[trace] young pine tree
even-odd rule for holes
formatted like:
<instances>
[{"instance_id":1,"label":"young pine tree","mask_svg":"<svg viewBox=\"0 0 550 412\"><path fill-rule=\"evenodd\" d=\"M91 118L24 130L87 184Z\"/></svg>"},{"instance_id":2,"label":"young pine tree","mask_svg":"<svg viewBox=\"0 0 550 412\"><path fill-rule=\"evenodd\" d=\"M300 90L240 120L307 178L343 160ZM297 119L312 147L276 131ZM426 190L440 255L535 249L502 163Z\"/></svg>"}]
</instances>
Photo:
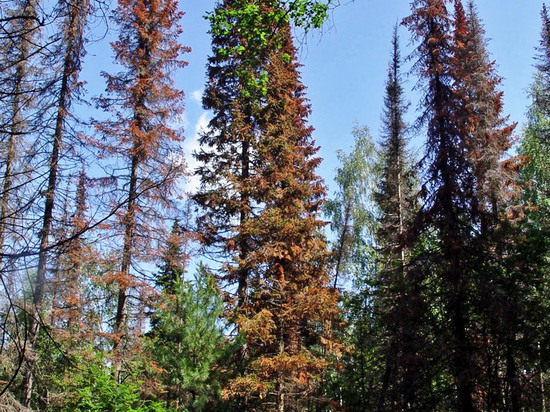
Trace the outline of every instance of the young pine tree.
<instances>
[{"instance_id":1,"label":"young pine tree","mask_svg":"<svg viewBox=\"0 0 550 412\"><path fill-rule=\"evenodd\" d=\"M221 319L223 312L223 298L213 276L201 265L193 281L184 281L184 274L187 257L183 251L183 239L176 222L168 241L157 283L161 288L160 298L152 317L152 327L148 335L149 339L147 353L151 354L155 374L151 379L158 381L157 396L164 401L168 410L179 410L194 411L207 410L220 401L221 389L215 367L227 348L226 340L223 334Z\"/></svg>"}]
</instances>

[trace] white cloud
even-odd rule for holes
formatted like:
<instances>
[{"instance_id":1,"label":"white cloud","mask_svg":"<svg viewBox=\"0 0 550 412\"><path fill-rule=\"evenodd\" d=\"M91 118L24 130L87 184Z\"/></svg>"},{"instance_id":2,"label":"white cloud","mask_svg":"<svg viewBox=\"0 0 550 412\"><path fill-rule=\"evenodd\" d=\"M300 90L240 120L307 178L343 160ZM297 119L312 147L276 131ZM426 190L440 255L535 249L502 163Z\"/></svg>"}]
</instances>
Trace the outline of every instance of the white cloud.
<instances>
[{"instance_id":1,"label":"white cloud","mask_svg":"<svg viewBox=\"0 0 550 412\"><path fill-rule=\"evenodd\" d=\"M211 116L210 112L204 111L197 120L195 124L193 136L185 140L183 147L187 162L189 172L193 173L199 164L192 154L200 149L199 139L200 135L208 129L208 124ZM201 180L196 176L191 175L188 179L185 185L185 191L191 193L195 193L198 188Z\"/></svg>"},{"instance_id":2,"label":"white cloud","mask_svg":"<svg viewBox=\"0 0 550 412\"><path fill-rule=\"evenodd\" d=\"M198 138L201 133L205 132L208 128L208 124L210 120L210 112L204 111L199 118L196 124L195 129L195 133L194 138Z\"/></svg>"},{"instance_id":3,"label":"white cloud","mask_svg":"<svg viewBox=\"0 0 550 412\"><path fill-rule=\"evenodd\" d=\"M189 126L189 120L186 112L183 112L180 117L179 122L179 126L180 126L185 130L187 130Z\"/></svg>"},{"instance_id":4,"label":"white cloud","mask_svg":"<svg viewBox=\"0 0 550 412\"><path fill-rule=\"evenodd\" d=\"M202 105L202 96L204 91L203 89L199 89L194 91L191 93L190 99L200 105Z\"/></svg>"}]
</instances>

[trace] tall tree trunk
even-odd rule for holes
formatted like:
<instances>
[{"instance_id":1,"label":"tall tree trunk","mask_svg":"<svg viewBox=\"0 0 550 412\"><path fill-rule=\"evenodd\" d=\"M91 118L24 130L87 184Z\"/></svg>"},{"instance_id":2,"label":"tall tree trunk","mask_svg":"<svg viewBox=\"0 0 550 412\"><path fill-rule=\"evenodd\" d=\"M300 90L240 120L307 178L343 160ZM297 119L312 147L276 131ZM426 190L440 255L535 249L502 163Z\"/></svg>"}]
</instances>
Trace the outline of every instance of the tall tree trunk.
<instances>
[{"instance_id":1,"label":"tall tree trunk","mask_svg":"<svg viewBox=\"0 0 550 412\"><path fill-rule=\"evenodd\" d=\"M35 350L41 322L42 303L44 298L45 289L49 239L53 217L53 213L59 166L59 156L63 133L63 124L65 119L67 107L66 102L66 96L68 89L68 80L69 76L72 72L69 65L65 65L62 82L56 123L50 160L47 190L41 230L40 235L39 257L34 287L32 304L34 313L31 318L29 334L29 340L31 352ZM27 359L27 369L25 377L25 392L23 405L29 407L32 394L34 366L36 361L35 354L31 354Z\"/></svg>"},{"instance_id":2,"label":"tall tree trunk","mask_svg":"<svg viewBox=\"0 0 550 412\"><path fill-rule=\"evenodd\" d=\"M130 271L132 262L135 227L138 174L138 160L135 154L132 158L129 186L129 194L127 208L124 223L125 233L124 231L123 247L121 265L118 284L118 292L117 309L115 317L115 337L113 346L114 362L114 373L117 381L121 381L121 376L123 353L123 346L127 333L128 315L127 311L128 289L128 280L131 276Z\"/></svg>"},{"instance_id":3,"label":"tall tree trunk","mask_svg":"<svg viewBox=\"0 0 550 412\"><path fill-rule=\"evenodd\" d=\"M458 399L458 412L473 412L474 410L472 399L473 387L470 366L470 357L468 344L466 336L466 331L464 310L463 295L462 291L457 291L451 307L453 322L454 346L453 351L455 375Z\"/></svg>"},{"instance_id":4,"label":"tall tree trunk","mask_svg":"<svg viewBox=\"0 0 550 412\"><path fill-rule=\"evenodd\" d=\"M163 218L158 207L169 208L176 180L183 168L166 159L167 153L183 140L179 130L172 129L169 124L174 118L182 113L183 92L172 87L172 70L186 66L179 56L189 50L177 42L177 38L181 31L178 21L182 16L176 0L119 0L113 19L118 28L119 35L117 40L111 43L117 62L125 69L114 75L103 73L107 82L106 95L99 99L99 104L105 111L113 113L114 119L96 123L96 130L106 141L97 140L99 151L124 163L125 176L113 176L123 181L122 195L126 200L125 210L116 218L121 231L116 233L122 238L121 254L116 282L117 292L117 305L112 332L113 375L117 381L121 382L123 361L128 358L124 348L129 340L130 294L137 286L133 265L150 253L151 260L155 252L151 249L150 234L154 227L163 232Z\"/></svg>"},{"instance_id":5,"label":"tall tree trunk","mask_svg":"<svg viewBox=\"0 0 550 412\"><path fill-rule=\"evenodd\" d=\"M42 309L45 291L49 240L51 232L55 199L59 170L59 160L64 134L65 122L69 109L71 98L74 91L72 87L80 69L80 58L85 17L88 11L89 0L82 1L74 0L65 5L69 10L67 16L68 22L63 40L66 44L63 65L63 69L56 107L57 112L54 133L52 137L47 188L45 192L45 200L41 230L39 236L39 245L38 262L32 299L33 309L29 329L29 350L27 354L27 368L23 384L24 390L23 403L26 407L30 406L34 382L33 381L34 368L37 361L35 351L41 323Z\"/></svg>"},{"instance_id":6,"label":"tall tree trunk","mask_svg":"<svg viewBox=\"0 0 550 412\"><path fill-rule=\"evenodd\" d=\"M13 182L14 164L17 157L17 146L18 136L23 132L22 121L20 114L22 107L21 101L22 93L22 83L25 75L26 57L27 52L22 50L21 59L17 66L15 77L14 97L12 105L12 117L10 123L10 135L8 138L8 144L5 161L5 167L3 177L3 181L2 192L0 200L0 270L3 274L3 256L6 233L6 228L8 224L10 209L11 194Z\"/></svg>"},{"instance_id":7,"label":"tall tree trunk","mask_svg":"<svg viewBox=\"0 0 550 412\"><path fill-rule=\"evenodd\" d=\"M345 205L344 216L341 232L338 241L338 247L336 253L336 261L334 277L333 284L333 288L336 289L337 288L339 276L342 270L342 265L345 259L346 249L350 246L348 245L349 239L349 233L352 208L350 201L347 201Z\"/></svg>"},{"instance_id":8,"label":"tall tree trunk","mask_svg":"<svg viewBox=\"0 0 550 412\"><path fill-rule=\"evenodd\" d=\"M386 409L386 404L388 392L388 389L390 385L391 379L393 376L393 367L397 355L395 352L395 344L390 336L390 340L385 355L385 367L384 372L382 376L382 385L378 402L377 408L377 412L384 412ZM361 369L362 382L363 380L364 370L363 364L361 364ZM362 406L362 410L366 409L364 403Z\"/></svg>"},{"instance_id":9,"label":"tall tree trunk","mask_svg":"<svg viewBox=\"0 0 550 412\"><path fill-rule=\"evenodd\" d=\"M452 350L454 377L457 389L457 400L458 412L474 412L472 396L473 389L470 352L466 334L465 294L464 290L465 274L460 259L460 255L464 246L463 239L456 240L461 232L456 210L459 207L453 197L454 180L458 178L456 171L449 167L449 163L459 156L456 152L457 148L453 147L452 137L447 129L445 122L448 121L441 115L447 112L444 99L443 84L440 76L436 73L434 81L435 88L434 99L435 113L438 113L437 126L441 140L439 158L435 159L439 164L442 184L440 196L442 244L446 268L443 274L443 281L447 282L451 295L447 304L448 315L451 322Z\"/></svg>"},{"instance_id":10,"label":"tall tree trunk","mask_svg":"<svg viewBox=\"0 0 550 412\"><path fill-rule=\"evenodd\" d=\"M245 266L239 268L238 273L237 298L238 296L238 308L242 308L246 304L247 298L247 291L249 279L249 268ZM248 141L244 140L242 144L241 153L241 177L244 182L250 177L250 144ZM240 195L242 206L240 213L240 221L239 223L241 227L249 221L250 217L250 204L249 194L243 190ZM250 252L249 240L248 236L242 236L239 246L239 257L242 263L246 261Z\"/></svg>"},{"instance_id":11,"label":"tall tree trunk","mask_svg":"<svg viewBox=\"0 0 550 412\"><path fill-rule=\"evenodd\" d=\"M34 18L25 18L22 23L14 22L14 31L19 35L15 47L17 49L15 65L15 73L13 73L13 87L11 91L11 97L7 126L8 131L7 146L3 154L5 163L2 182L2 191L0 195L0 274L7 296L12 297L15 288L13 276L6 276L14 262L6 264L4 260L7 232L12 224L12 220L18 213L11 203L13 198L15 165L20 152L18 147L22 141L22 137L26 129L24 119L24 114L27 110L26 106L32 100L31 91L24 89L29 67L28 59L31 52L31 46L38 28ZM25 16L36 17L36 1L28 0L21 5L21 11Z\"/></svg>"},{"instance_id":12,"label":"tall tree trunk","mask_svg":"<svg viewBox=\"0 0 550 412\"><path fill-rule=\"evenodd\" d=\"M542 364L542 357L541 346L540 342L541 341L537 342L538 361L539 373L539 380L541 399L541 412L547 412L546 403L545 379L545 375L544 370Z\"/></svg>"}]
</instances>

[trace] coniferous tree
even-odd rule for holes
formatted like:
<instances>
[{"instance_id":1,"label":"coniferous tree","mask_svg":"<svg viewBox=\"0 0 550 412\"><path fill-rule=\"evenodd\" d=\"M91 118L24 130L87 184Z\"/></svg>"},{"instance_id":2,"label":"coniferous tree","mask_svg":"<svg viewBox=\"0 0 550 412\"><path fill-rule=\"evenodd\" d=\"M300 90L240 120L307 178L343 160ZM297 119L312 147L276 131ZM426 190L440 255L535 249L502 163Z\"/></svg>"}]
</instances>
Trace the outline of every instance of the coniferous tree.
<instances>
[{"instance_id":1,"label":"coniferous tree","mask_svg":"<svg viewBox=\"0 0 550 412\"><path fill-rule=\"evenodd\" d=\"M448 370L455 382L457 410L461 412L474 411L473 396L474 391L471 348L467 332L469 325L468 313L467 276L469 272L466 248L469 236L467 220L472 180L468 173L468 161L464 154L464 143L457 129L455 100L452 85L453 79L450 70L450 60L452 56L452 44L449 32L452 24L445 0L417 0L412 3L412 13L404 22L411 30L413 39L418 41L416 69L424 83L423 112L420 119L427 127L426 155L422 161L426 171L426 182L422 188L424 206L421 213L423 228L432 227L434 232L432 242L435 247L428 258L437 264L432 270L431 284L437 282L441 300L439 309L445 320L435 331L448 340L447 350L442 359L449 358Z\"/></svg>"},{"instance_id":2,"label":"coniferous tree","mask_svg":"<svg viewBox=\"0 0 550 412\"><path fill-rule=\"evenodd\" d=\"M438 305L444 320L435 330L438 336L447 336L450 362L441 357L439 361L453 378L456 385L456 402L458 411L473 411L487 401L488 395L480 395L483 378L481 371L483 361L478 356L488 345L481 337L492 320L482 308L479 302L498 301L498 289L486 286L499 281L498 261L502 260L493 234L498 225L506 179L501 163L506 149L510 148L510 136L514 126L507 126L502 115L502 94L496 90L499 79L487 57L483 32L472 4L467 17L460 1L455 1L454 21L447 10L447 2L438 0L413 2L413 14L404 21L411 28L414 38L421 41L418 51L417 69L425 82L424 112L421 120L426 121L428 137L426 157L423 161L426 166L426 181L422 190L425 204L418 220L431 237L428 260L432 262L430 279L431 299ZM495 321L502 326L503 319Z\"/></svg>"},{"instance_id":3,"label":"coniferous tree","mask_svg":"<svg viewBox=\"0 0 550 412\"><path fill-rule=\"evenodd\" d=\"M550 192L550 160L548 156L548 136L550 132L549 124L550 118L550 97L549 93L550 87L550 19L547 8L544 4L541 12L542 28L538 59L537 70L530 92L532 103L527 113L527 124L523 133L523 137L518 151L520 155L524 157L527 163L521 170L521 175L526 201L540 208L545 208L545 200Z\"/></svg>"},{"instance_id":4,"label":"coniferous tree","mask_svg":"<svg viewBox=\"0 0 550 412\"><path fill-rule=\"evenodd\" d=\"M199 268L193 280L183 280L189 262L188 245L193 239L176 218L166 244L156 283L161 289L151 317L151 329L148 333L146 353L151 354L153 367L148 376L149 386L156 386L153 390L154 395L165 402L167 408L171 410L203 410L214 407L221 399L221 383L215 369L219 366L219 361L227 348L226 341L223 335L223 324L221 320L223 309L223 297L213 277L202 264Z\"/></svg>"},{"instance_id":5,"label":"coniferous tree","mask_svg":"<svg viewBox=\"0 0 550 412\"><path fill-rule=\"evenodd\" d=\"M246 302L250 267L244 262L254 246L253 235L246 229L254 207L252 201L255 189L250 182L250 171L257 155L253 150L256 138L260 133L257 119L263 97L260 89L267 79L264 68L267 60L265 48L255 50L243 41L251 33L242 33L244 28L217 31L213 20L212 54L207 69L208 82L203 101L204 107L215 112L209 124L210 130L200 138L201 148L196 157L202 163L197 172L201 179L201 188L194 198L197 203L210 211L199 219L199 230L206 246L216 246L216 255L223 259L233 255L237 265L224 267L225 273L221 279L236 289L237 306L242 306ZM226 12L237 12L246 6L247 1L232 1L228 0L218 5L215 11L215 16L233 26L240 25L234 16L226 17ZM253 4L249 7L257 11L260 20L259 7Z\"/></svg>"},{"instance_id":6,"label":"coniferous tree","mask_svg":"<svg viewBox=\"0 0 550 412\"><path fill-rule=\"evenodd\" d=\"M81 170L74 182L69 182L75 185L73 199L66 198L63 216L56 229L56 239L60 240L62 245L57 251L52 282L54 285L52 293L52 305L50 319L52 337L71 354L77 353L79 348L86 347L88 342L94 339L100 322L95 317L91 308L92 304L88 296L93 281L92 278L99 261L98 250L85 234L90 224L88 189L90 180L85 171ZM73 200L74 204L69 204L69 200Z\"/></svg>"},{"instance_id":7,"label":"coniferous tree","mask_svg":"<svg viewBox=\"0 0 550 412\"><path fill-rule=\"evenodd\" d=\"M407 127L403 119L407 109L400 70L401 60L396 26L392 41L392 58L389 66L384 105L380 182L375 197L379 209L377 239L380 268L376 306L375 310L382 327L382 348L384 360L384 371L380 379L380 389L378 393L377 410L411 410L417 406L420 390L426 390L426 378L423 374L422 352L425 342L422 341L422 326L426 321L426 305L420 293L421 287L416 271L410 270L412 247L412 221L417 211L417 181L411 157L407 150Z\"/></svg>"},{"instance_id":8,"label":"coniferous tree","mask_svg":"<svg viewBox=\"0 0 550 412\"><path fill-rule=\"evenodd\" d=\"M41 219L36 274L33 283L32 300L33 312L30 319L29 334L29 345L30 349L27 359L24 385L23 404L29 406L32 398L34 365L36 361L36 355L31 352L35 349L40 328L46 285L49 255L49 245L51 240L55 201L61 172L63 142L67 137L67 128L71 106L79 92L80 84L78 80L81 67L81 59L84 53L84 32L86 25L86 20L90 11L90 1L85 1L68 0L59 2L57 9L62 17L59 50L62 56L60 63L61 76L54 80L55 89L53 93L54 124L48 141L47 180L44 190L44 206L40 215Z\"/></svg>"},{"instance_id":9,"label":"coniferous tree","mask_svg":"<svg viewBox=\"0 0 550 412\"><path fill-rule=\"evenodd\" d=\"M96 124L97 132L107 138L106 143L96 138L95 143L103 154L110 154L115 161L123 162L125 173L114 178L123 182L123 191L114 202L126 205L117 215L116 227L122 244L118 271L112 276L118 290L117 305L113 329L113 349L115 374L119 380L129 336L129 312L128 301L133 290L144 283L137 278L132 268L137 266L140 260L155 258L151 248L155 236L162 237L162 211L168 211L173 204L173 195L178 177L182 176L182 163L175 145L183 140L181 130L173 129L172 124L182 112L183 92L173 87L173 71L187 64L178 58L189 49L178 43L177 37L182 32L178 22L182 15L175 0L120 0L113 19L119 28L119 39L112 43L116 61L126 70L113 75L105 74L108 96L98 100L100 106L113 114L113 119Z\"/></svg>"},{"instance_id":10,"label":"coniferous tree","mask_svg":"<svg viewBox=\"0 0 550 412\"><path fill-rule=\"evenodd\" d=\"M516 124L506 125L507 119L502 116L502 92L497 90L501 79L495 74L494 63L490 61L486 48L485 33L472 0L465 12L460 1L455 4L454 57L453 66L454 88L459 100L462 113L458 118L460 133L464 136L473 183L469 218L475 230L471 244L473 248L470 257L474 263L472 289L477 291L473 301L473 310L477 316L477 324L472 324L473 346L477 354L476 369L476 393L487 393L484 397L478 397L478 403L492 410L504 399L505 404L513 410L519 410L520 397L517 336L524 333L519 319L525 299L520 295L526 291L508 280L505 257L518 243L507 237L505 228L510 225L504 210L514 200L509 197L513 191L510 184L515 178L515 170L508 167L504 157L505 153L511 146L511 136ZM499 387L501 373L505 374L504 384ZM526 284L532 283L529 277L523 277Z\"/></svg>"},{"instance_id":11,"label":"coniferous tree","mask_svg":"<svg viewBox=\"0 0 550 412\"><path fill-rule=\"evenodd\" d=\"M182 109L182 93L172 83L173 70L185 64L178 59L187 49L177 43L179 11L176 0L119 0L114 19L121 33L113 45L120 73L107 75L107 95L96 102L113 116L97 124L96 135L85 141L94 145L100 166L90 178L74 175L84 159L77 108L83 84L79 80L87 20L101 0L18 0L0 3L0 265L0 297L0 408L23 409L4 393L8 386L26 405L47 410L336 410L501 411L546 410L550 359L549 274L550 148L550 18L545 5L537 71L530 93L532 100L517 157L505 159L514 127L502 114L503 96L473 0L464 9L462 0L412 0L412 15L404 21L419 42L414 69L421 76L422 112L416 131L427 129L426 154L416 169L406 151L405 105L396 35L386 86L382 150L377 154L365 128L353 130L357 143L350 155L340 155L335 200L324 203L325 188L316 171L319 161L307 120L310 110L300 78L290 24L306 30L322 24L332 0L221 0L209 18L214 42L203 106L214 114L199 151L201 188L194 199L201 208L199 236L213 256L214 274L202 267L193 282L185 281L190 232L173 200L184 165L177 148L183 136L174 126ZM324 205L336 236L328 254L320 214ZM346 314L337 311L338 290L351 278L354 287L339 300ZM95 228L100 241L93 245L86 233ZM348 326L334 335L334 322ZM165 220L176 221L169 236ZM41 27L60 28L49 36ZM158 273L149 268L161 260Z\"/></svg>"},{"instance_id":12,"label":"coniferous tree","mask_svg":"<svg viewBox=\"0 0 550 412\"><path fill-rule=\"evenodd\" d=\"M473 1L469 1L466 14L461 2L457 0L455 3L453 67L454 89L460 100L463 113L459 119L460 132L465 136L467 153L475 182L473 190L475 200L471 206L472 214L475 224L480 226L482 237L496 225L499 210L505 199L503 189L510 177L502 163L505 153L511 146L511 136L516 124L506 125L507 118L502 116L503 100L503 93L497 89L502 79L495 72L495 63L490 61L487 50L484 29L478 17Z\"/></svg>"},{"instance_id":13,"label":"coniferous tree","mask_svg":"<svg viewBox=\"0 0 550 412\"><path fill-rule=\"evenodd\" d=\"M33 103L36 94L34 81L38 70L35 66L36 58L32 58L37 52L36 44L40 27L37 21L38 17L37 2L27 0L15 2L16 8L10 12L14 15L21 14L29 18L17 19L12 21L7 31L10 35L2 42L3 70L6 76L0 96L0 100L5 104L5 112L2 116L4 120L1 125L3 162L2 167L2 192L0 200L0 266L3 266L4 245L9 237L13 237L16 233L14 222L17 216L21 214L22 210L14 205L15 187L21 181L17 177L23 173L24 169L21 164L24 157L24 149L29 143L25 138L35 126L32 122L33 117L32 113Z\"/></svg>"},{"instance_id":14,"label":"coniferous tree","mask_svg":"<svg viewBox=\"0 0 550 412\"><path fill-rule=\"evenodd\" d=\"M211 408L220 401L221 393L220 383L215 368L227 348L220 321L223 311L223 297L216 285L214 277L201 265L193 281L184 281L182 267L173 260L177 255L182 263L186 259L173 243L169 242L159 280L163 289L160 296L160 300L152 317L152 328L149 334L148 351L151 353L155 368L150 380L159 382L156 390L158 398L164 400L169 410L180 410L199 411Z\"/></svg>"},{"instance_id":15,"label":"coniferous tree","mask_svg":"<svg viewBox=\"0 0 550 412\"><path fill-rule=\"evenodd\" d=\"M69 334L74 334L77 330L82 329L82 309L84 304L81 290L80 289L83 282L84 268L86 264L91 264L90 260L91 254L84 240L80 235L86 226L88 220L86 216L87 208L87 177L85 171L82 170L79 175L75 195L75 209L66 226L71 227L74 239L62 250L66 254L68 267L64 268L67 273L67 278L63 280L66 284L66 294L64 307L67 311L66 320L66 327Z\"/></svg>"},{"instance_id":16,"label":"coniferous tree","mask_svg":"<svg viewBox=\"0 0 550 412\"><path fill-rule=\"evenodd\" d=\"M550 81L550 18L547 7L544 3L541 11L542 25L541 37L539 49L540 54L538 58L539 62L537 68L540 73L543 77L546 82ZM547 110L550 110L547 105L548 101L543 99L538 101L539 104L544 105Z\"/></svg>"},{"instance_id":17,"label":"coniferous tree","mask_svg":"<svg viewBox=\"0 0 550 412\"><path fill-rule=\"evenodd\" d=\"M164 292L171 294L176 283L180 283L184 281L184 276L189 257L183 250L186 241L178 220L177 218L174 222L170 235L167 240L166 250L163 252L162 263L160 267L161 270L156 281L157 285L161 287Z\"/></svg>"},{"instance_id":18,"label":"coniferous tree","mask_svg":"<svg viewBox=\"0 0 550 412\"><path fill-rule=\"evenodd\" d=\"M16 302L19 298L17 291L22 282L17 277L17 271L14 259L5 258L5 255L14 254L21 239L25 238L24 230L18 227L18 222L29 209L30 200L26 199L22 201L22 196L27 170L24 159L30 141L27 137L36 126L32 109L35 96L34 83L38 70L35 64L38 45L37 39L41 30L36 1L14 1L5 12L6 21L2 23L3 34L0 38L0 49L2 78L0 90L0 101L2 106L0 119L0 149L2 156L0 176L1 180L0 207L0 290L2 290L0 324L4 325L0 329L1 338L0 355L6 355L6 351L17 354L18 359L13 359L11 367L5 360L6 368L3 375L10 381L15 379L24 361L27 333L26 326L19 325L20 313Z\"/></svg>"},{"instance_id":19,"label":"coniferous tree","mask_svg":"<svg viewBox=\"0 0 550 412\"><path fill-rule=\"evenodd\" d=\"M518 278L522 279L522 285L531 284L530 288L525 291L519 313L516 318L523 329L517 341L515 356L524 373L519 374L519 387L525 389L524 381L531 381L530 390L521 390L521 406L527 405L533 409L546 410L548 400L546 384L549 364L543 348L548 340L547 334L549 318L546 314L547 303L544 296L548 296L548 255L549 247L547 243L549 227L548 215L549 182L550 159L548 155L548 143L550 110L548 93L550 81L550 20L547 8L543 5L541 13L542 29L534 80L530 88L531 104L527 112L527 120L517 152L521 158L518 182L521 188L522 213L525 213L525 219L515 226L516 235L512 240L516 246L511 272ZM517 231L523 234L517 238Z\"/></svg>"},{"instance_id":20,"label":"coniferous tree","mask_svg":"<svg viewBox=\"0 0 550 412\"><path fill-rule=\"evenodd\" d=\"M312 128L305 124L309 109L304 97L304 86L300 83L294 48L288 23L283 20L274 26L271 16L281 14L279 2L225 1L216 8L225 17L226 11L249 7L256 10L261 31L272 29L274 42L269 41L259 49L246 47L247 34L237 30L213 34L213 54L209 66L209 80L204 100L204 107L215 111L209 130L201 139L202 149L197 158L204 163L198 171L202 181L201 189L194 199L206 210L201 218L202 234L207 244L218 246L220 252L229 258L222 271L221 278L236 286L236 303L233 307L233 319L245 341L241 353L242 370L236 378L231 380L224 393L228 399L234 398L236 408L248 408L254 405L273 405L276 410L297 410L311 402L318 378L328 363L327 356L337 348L331 338L331 319L336 312L336 296L328 287L327 256L326 245L320 233L323 223L318 219L325 189L314 171L319 162L311 137Z\"/></svg>"}]
</instances>

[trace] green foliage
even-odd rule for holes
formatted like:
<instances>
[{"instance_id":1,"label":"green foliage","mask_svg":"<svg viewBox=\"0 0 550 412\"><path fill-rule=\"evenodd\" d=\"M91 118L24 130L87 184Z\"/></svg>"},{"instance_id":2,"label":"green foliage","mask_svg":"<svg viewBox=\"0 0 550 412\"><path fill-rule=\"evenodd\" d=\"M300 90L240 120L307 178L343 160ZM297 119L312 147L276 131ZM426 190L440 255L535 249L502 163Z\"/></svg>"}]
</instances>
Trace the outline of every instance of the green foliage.
<instances>
[{"instance_id":1,"label":"green foliage","mask_svg":"<svg viewBox=\"0 0 550 412\"><path fill-rule=\"evenodd\" d=\"M515 246L506 261L502 288L510 302L513 310L509 311L508 318L523 331L513 338L514 360L526 370L538 375L537 390L523 393L522 403L530 410L543 410L548 401L544 391L545 382L548 378L549 359L545 351L540 349L548 346L550 339L548 334L550 321L547 310L550 282L549 274L550 254L549 236L550 230L550 94L550 21L547 10L544 5L541 14L543 24L538 59L537 72L530 90L531 104L527 112L527 124L524 129L518 150L521 159L518 184L521 189L522 207L511 210L515 218L522 218L516 226L504 228Z\"/></svg>"},{"instance_id":2,"label":"green foliage","mask_svg":"<svg viewBox=\"0 0 550 412\"><path fill-rule=\"evenodd\" d=\"M286 2L286 7L284 7L284 3L279 0L260 1L258 0L246 0L244 5L240 7L238 6L228 7L223 10L208 14L207 17L211 24L211 32L215 35L228 35L234 27L234 23L238 22L240 28L248 31L260 41L260 45L265 46L267 40L271 33L262 29L260 22L264 22L266 18L270 24L281 25L291 22L296 26L308 30L314 28L320 28L328 16L328 10L333 0L320 1L312 0L297 0ZM271 12L265 14L261 14L260 3L273 8Z\"/></svg>"},{"instance_id":3,"label":"green foliage","mask_svg":"<svg viewBox=\"0 0 550 412\"><path fill-rule=\"evenodd\" d=\"M288 8L288 15L290 19L296 26L301 27L307 30L313 28L320 28L328 16L329 7L333 0L327 0L325 3L311 0L296 0L289 3Z\"/></svg>"},{"instance_id":4,"label":"green foliage","mask_svg":"<svg viewBox=\"0 0 550 412\"><path fill-rule=\"evenodd\" d=\"M336 239L332 243L332 250L335 256L334 280L336 285L341 274L355 279L364 275L369 263L374 261L372 257L374 242L373 238L376 231L376 207L372 198L375 187L378 159L375 146L370 135L368 127L355 126L352 133L355 139L355 144L350 154L346 154L342 151L338 151L338 156L341 166L337 169L335 180L339 188L334 197L325 203L324 211L331 221L331 231L336 234Z\"/></svg>"},{"instance_id":5,"label":"green foliage","mask_svg":"<svg viewBox=\"0 0 550 412\"><path fill-rule=\"evenodd\" d=\"M550 206L550 113L546 107L550 97L548 94L548 85L545 81L545 77L540 73L536 76L530 92L533 102L527 113L528 121L523 133L523 137L517 153L524 157L525 165L521 168L520 175L520 179L524 192L524 200L534 206L542 207L547 210Z\"/></svg>"},{"instance_id":6,"label":"green foliage","mask_svg":"<svg viewBox=\"0 0 550 412\"><path fill-rule=\"evenodd\" d=\"M398 33L395 26L392 41L392 51L388 69L382 121L379 179L374 197L379 210L376 238L378 267L373 295L373 319L370 339L373 346L372 369L376 371L372 378L378 383L372 387L377 410L401 410L414 403L414 397L422 381L419 371L420 359L427 357L420 351L424 345L420 336L425 333L424 306L419 292L420 280L409 269L416 253L413 244L412 223L418 211L418 179L412 157L407 147L407 126L403 120L408 107L404 96L403 83L400 70L401 62Z\"/></svg>"},{"instance_id":7,"label":"green foliage","mask_svg":"<svg viewBox=\"0 0 550 412\"><path fill-rule=\"evenodd\" d=\"M143 399L140 388L143 382L138 379L137 374L129 376L121 383L117 383L110 368L100 362L87 363L80 363L73 379L68 381L66 389L67 401L58 411L63 412L162 412L167 411L161 403Z\"/></svg>"},{"instance_id":8,"label":"green foliage","mask_svg":"<svg viewBox=\"0 0 550 412\"><path fill-rule=\"evenodd\" d=\"M215 283L215 279L201 266L193 283L176 280L171 287L170 293L163 294L162 301L154 315L154 326L147 345L151 354L155 369L158 373L160 382L165 392L162 396L169 406L175 404L192 411L204 410L206 404L219 398L220 389L219 384L214 378L215 374L214 366L223 354L225 343L220 319L223 311L223 299Z\"/></svg>"},{"instance_id":9,"label":"green foliage","mask_svg":"<svg viewBox=\"0 0 550 412\"><path fill-rule=\"evenodd\" d=\"M183 251L185 240L180 232L181 230L178 219L176 219L173 224L170 236L168 238L162 258L161 266L159 266L160 272L157 277L157 285L161 287L163 291L169 294L174 294L174 288L182 282L188 257Z\"/></svg>"},{"instance_id":10,"label":"green foliage","mask_svg":"<svg viewBox=\"0 0 550 412\"><path fill-rule=\"evenodd\" d=\"M367 404L367 398L372 399L373 379L380 375L375 362L378 356L376 348L379 343L373 340L375 324L373 310L373 287L377 269L375 243L378 209L374 201L373 196L379 177L379 157L374 143L366 126L355 126L352 133L355 139L355 143L349 155L339 150L338 155L341 165L337 170L335 180L338 186L337 194L325 204L325 212L331 221L331 229L336 238L331 244L334 258L334 282L336 286L340 277L353 282L354 290L344 293L341 304L344 310L343 320L348 326L340 338L349 351L344 352L341 360L343 367L330 377L329 391L333 398L341 397L348 410L371 410L374 404Z\"/></svg>"},{"instance_id":11,"label":"green foliage","mask_svg":"<svg viewBox=\"0 0 550 412\"><path fill-rule=\"evenodd\" d=\"M215 58L223 60L238 59L243 63L239 67L234 69L233 75L241 81L240 96L246 99L261 100L267 96L268 73L261 67L266 62L262 62L263 51L269 48L282 49L285 44L285 36L280 29L291 23L307 32L311 29L320 28L327 17L330 4L333 0L318 1L314 0L296 0L288 2L282 2L278 0L241 0L229 1L225 0L214 11L206 16L211 26L210 31L213 36L223 38L233 38L233 41L215 49ZM287 63L291 62L287 54L283 57Z\"/></svg>"}]
</instances>

